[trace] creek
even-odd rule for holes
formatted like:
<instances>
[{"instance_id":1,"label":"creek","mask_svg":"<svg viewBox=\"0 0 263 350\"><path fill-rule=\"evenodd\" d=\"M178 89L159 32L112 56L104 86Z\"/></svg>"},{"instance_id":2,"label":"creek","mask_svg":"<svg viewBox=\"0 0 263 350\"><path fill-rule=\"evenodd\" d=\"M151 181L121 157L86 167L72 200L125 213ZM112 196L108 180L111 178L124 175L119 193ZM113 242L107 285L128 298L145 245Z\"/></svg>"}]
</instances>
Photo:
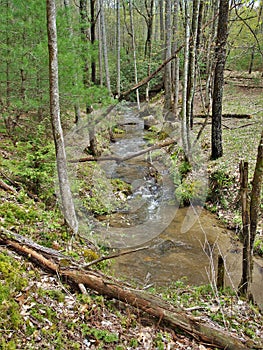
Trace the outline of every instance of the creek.
<instances>
[{"instance_id":1,"label":"creek","mask_svg":"<svg viewBox=\"0 0 263 350\"><path fill-rule=\"evenodd\" d=\"M132 185L132 194L128 195L127 205L115 213L109 216L99 217L105 227L101 230L102 243L118 250L143 246L148 246L146 249L116 258L112 268L115 276L133 280L141 286L146 288L153 285L164 286L183 278L190 284L198 285L216 282L218 254L223 257L225 271L225 286L229 286L236 290L241 279L242 265L242 244L233 238L233 233L225 228L215 216L200 206L196 205L181 209L174 199L174 186L169 173L167 162L167 154L165 150L161 150L156 154L149 152L122 162L111 160L100 163L108 177L120 179ZM127 157L149 146L143 118L140 114L135 115L133 109L127 109L122 115L118 125L126 132L111 145L111 153L118 157ZM263 310L263 264L262 259L254 257L252 294L259 307ZM204 189L206 184L204 179Z\"/></svg>"}]
</instances>

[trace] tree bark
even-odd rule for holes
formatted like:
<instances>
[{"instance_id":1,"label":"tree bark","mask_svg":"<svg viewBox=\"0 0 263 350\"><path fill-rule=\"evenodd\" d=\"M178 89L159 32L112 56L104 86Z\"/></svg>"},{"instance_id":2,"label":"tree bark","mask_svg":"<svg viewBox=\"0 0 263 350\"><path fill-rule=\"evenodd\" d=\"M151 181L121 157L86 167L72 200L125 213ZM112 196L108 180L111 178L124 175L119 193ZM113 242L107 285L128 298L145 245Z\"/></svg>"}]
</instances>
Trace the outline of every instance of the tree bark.
<instances>
[{"instance_id":1,"label":"tree bark","mask_svg":"<svg viewBox=\"0 0 263 350\"><path fill-rule=\"evenodd\" d=\"M58 176L59 186L62 204L62 208L65 220L70 229L76 234L78 230L78 222L76 216L74 205L69 182L68 177L65 148L63 132L61 124L60 115L59 90L58 81L58 69L57 46L56 16L55 0L46 0L47 20L48 43L49 55L49 73L50 95L50 111L53 134L56 152L56 159Z\"/></svg>"},{"instance_id":2,"label":"tree bark","mask_svg":"<svg viewBox=\"0 0 263 350\"><path fill-rule=\"evenodd\" d=\"M96 38L96 23L95 8L95 4L96 0L90 0L90 12L91 20L90 28L91 44L94 46ZM92 53L91 66L91 80L95 85L96 81L96 60L93 54ZM93 49L95 49L94 47Z\"/></svg>"},{"instance_id":3,"label":"tree bark","mask_svg":"<svg viewBox=\"0 0 263 350\"><path fill-rule=\"evenodd\" d=\"M250 241L250 223L249 210L248 187L248 162L240 162L240 194L241 198L242 218L242 231L240 239L243 244L242 269L242 276L241 281L239 285L239 293L242 295L247 296L249 283L251 282L251 265L252 261Z\"/></svg>"},{"instance_id":4,"label":"tree bark","mask_svg":"<svg viewBox=\"0 0 263 350\"><path fill-rule=\"evenodd\" d=\"M171 55L171 50L172 40L171 42L172 37L171 32L172 34L171 27L171 0L166 0L165 3L165 59L169 58ZM171 71L171 62L170 62L165 66L164 73L164 81L165 95L164 108L168 110L172 109L172 92L171 88L172 84L171 78L172 80Z\"/></svg>"},{"instance_id":5,"label":"tree bark","mask_svg":"<svg viewBox=\"0 0 263 350\"><path fill-rule=\"evenodd\" d=\"M102 45L104 61L105 74L106 84L108 90L110 95L111 95L111 89L110 74L109 70L108 53L107 44L106 31L104 13L104 3L103 5L104 0L100 0L100 26Z\"/></svg>"},{"instance_id":6,"label":"tree bark","mask_svg":"<svg viewBox=\"0 0 263 350\"><path fill-rule=\"evenodd\" d=\"M134 24L133 17L133 9L132 0L129 0L129 7L130 25L131 29L132 45L133 56L134 66L134 79L136 85L138 82L137 63L136 47L135 36ZM140 110L140 102L139 89L136 89L136 97L138 110Z\"/></svg>"},{"instance_id":7,"label":"tree bark","mask_svg":"<svg viewBox=\"0 0 263 350\"><path fill-rule=\"evenodd\" d=\"M160 29L160 41L163 42L164 40L164 21L163 0L159 0L159 13Z\"/></svg>"},{"instance_id":8,"label":"tree bark","mask_svg":"<svg viewBox=\"0 0 263 350\"><path fill-rule=\"evenodd\" d=\"M188 80L189 58L190 33L190 24L189 7L189 3L185 2L185 34L184 57L184 65L183 80L182 103L181 117L182 133L182 141L185 159L189 161L190 153L190 144L189 140L190 126L190 120L187 115L187 94Z\"/></svg>"},{"instance_id":9,"label":"tree bark","mask_svg":"<svg viewBox=\"0 0 263 350\"><path fill-rule=\"evenodd\" d=\"M229 2L228 0L220 0L219 11L219 15L218 22L221 24L218 27L216 49L216 63L214 81L214 86L212 108L212 152L211 159L217 159L223 155L222 136L222 127L221 123L222 119L222 102L223 98L224 76L224 70L226 58L226 45L228 34L228 24Z\"/></svg>"},{"instance_id":10,"label":"tree bark","mask_svg":"<svg viewBox=\"0 0 263 350\"><path fill-rule=\"evenodd\" d=\"M208 114L211 112L212 100L213 81L214 65L214 45L216 38L217 21L215 20L214 20L211 25L211 30L207 41L206 56L206 79L205 100L205 106ZM212 10L211 8L213 18L217 18L216 17L218 10L218 0L212 0Z\"/></svg>"},{"instance_id":11,"label":"tree bark","mask_svg":"<svg viewBox=\"0 0 263 350\"><path fill-rule=\"evenodd\" d=\"M80 0L79 10L80 18L80 25L81 37L84 43L87 43L88 39L88 22L87 24L88 19L87 6L87 0ZM90 82L89 77L89 63L87 58L87 54L86 49L83 54L84 67L83 68L83 82L85 87L88 87Z\"/></svg>"},{"instance_id":12,"label":"tree bark","mask_svg":"<svg viewBox=\"0 0 263 350\"><path fill-rule=\"evenodd\" d=\"M179 113L178 108L179 95L180 83L180 59L178 54L173 61L172 64L172 80L173 102L173 110L175 114L176 119L177 118ZM179 34L178 36L178 23L179 1L175 0L174 3L173 27L173 47L172 51L173 53L177 51L179 39L178 41Z\"/></svg>"},{"instance_id":13,"label":"tree bark","mask_svg":"<svg viewBox=\"0 0 263 350\"><path fill-rule=\"evenodd\" d=\"M193 7L192 20L191 29L192 41L190 42L189 49L189 64L188 75L187 92L187 96L186 113L187 117L190 121L190 126L192 129L193 125L193 105L195 92L196 76L196 70L197 40L198 20L199 16L199 12L200 0L194 0L193 3Z\"/></svg>"},{"instance_id":14,"label":"tree bark","mask_svg":"<svg viewBox=\"0 0 263 350\"><path fill-rule=\"evenodd\" d=\"M120 95L120 89L121 71L121 67L120 54L121 46L120 48L121 43L120 32L120 0L116 0L117 13L116 16L117 21L116 25L117 39L116 38L117 46L117 68L117 85L116 83L117 97L121 96Z\"/></svg>"},{"instance_id":15,"label":"tree bark","mask_svg":"<svg viewBox=\"0 0 263 350\"><path fill-rule=\"evenodd\" d=\"M256 233L258 220L258 216L261 198L262 187L263 179L263 130L262 130L260 142L258 147L258 151L256 164L253 178L252 183L252 187L250 199L250 246L253 254L254 239L255 240ZM251 267L252 269L252 264Z\"/></svg>"},{"instance_id":16,"label":"tree bark","mask_svg":"<svg viewBox=\"0 0 263 350\"><path fill-rule=\"evenodd\" d=\"M53 273L60 276L68 281L78 285L82 284L87 287L109 298L113 298L135 307L140 310L156 318L158 323L162 322L167 326L174 330L181 329L198 340L223 349L234 350L239 350L252 348L258 348L253 344L249 345L220 328L215 325L208 324L181 308L177 308L159 297L137 289L134 289L128 285L120 282L99 272L90 269L85 270L75 261L65 256L67 263L65 263L64 256L60 253L51 249L40 246L22 236L20 236L4 229L0 229L0 235L1 243L18 252L39 265L42 268L47 269Z\"/></svg>"}]
</instances>

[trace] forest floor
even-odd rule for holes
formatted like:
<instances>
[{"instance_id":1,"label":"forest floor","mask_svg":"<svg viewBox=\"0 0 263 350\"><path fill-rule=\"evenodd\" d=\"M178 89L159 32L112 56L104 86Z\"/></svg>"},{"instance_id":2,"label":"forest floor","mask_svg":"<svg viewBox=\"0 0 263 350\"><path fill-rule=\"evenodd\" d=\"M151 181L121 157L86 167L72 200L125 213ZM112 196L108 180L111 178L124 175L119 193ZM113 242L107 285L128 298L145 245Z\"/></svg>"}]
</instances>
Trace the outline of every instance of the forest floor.
<instances>
[{"instance_id":1,"label":"forest floor","mask_svg":"<svg viewBox=\"0 0 263 350\"><path fill-rule=\"evenodd\" d=\"M136 349L140 350L167 349L203 350L216 349L213 345L205 344L185 333L169 329L158 320L153 319L136 309L114 299L110 300L97 294L93 290L80 291L60 278L42 270L31 262L29 257L23 257L0 244L0 349L117 349ZM216 195L208 200L207 207L218 215L228 226L237 230L240 228L240 213L237 207L239 183L239 163L241 159L249 160L251 180L253 173L259 139L263 123L262 78L256 76L252 78L232 72L227 72L225 89L223 113L230 115L223 118L224 157L216 161L208 161L208 171L212 174L217 174L212 181ZM194 315L216 323L241 339L257 343L263 340L263 318L257 306L239 297L229 290L215 294L211 286L192 287L183 281L179 281L166 289L156 289L155 293L176 304L192 310ZM96 258L80 237L70 241L70 235L65 228L61 215L57 209L48 210L44 204L33 200L23 190L10 192L0 188L1 201L0 210L0 223L7 229L27 236L40 244L49 246L71 256L81 264ZM209 154L210 150L210 126L209 122L202 135L202 149ZM98 265L101 271L108 274L110 261ZM204 119L197 118L194 125L197 131ZM2 148L1 153L4 159L9 156L7 150ZM235 118L233 114L251 116L248 118ZM202 112L199 106L196 110L197 115ZM247 348L257 348L255 344ZM2 175L0 180L7 181Z\"/></svg>"},{"instance_id":2,"label":"forest floor","mask_svg":"<svg viewBox=\"0 0 263 350\"><path fill-rule=\"evenodd\" d=\"M208 209L217 213L219 217L229 228L239 230L241 225L241 218L239 209L239 165L241 160L249 162L249 180L251 183L253 177L257 154L263 123L263 79L259 72L250 75L244 72L226 71L225 76L225 82L223 102L222 134L223 144L223 157L215 161L208 160L208 172L210 175L210 190L214 192L208 200L207 205ZM208 158L211 153L211 121L210 119L200 138L202 147L208 154ZM199 115L203 113L201 99L197 97L197 102L195 105L195 114ZM196 134L203 122L203 118L195 118L194 131ZM259 229L262 235L262 217L260 217Z\"/></svg>"}]
</instances>

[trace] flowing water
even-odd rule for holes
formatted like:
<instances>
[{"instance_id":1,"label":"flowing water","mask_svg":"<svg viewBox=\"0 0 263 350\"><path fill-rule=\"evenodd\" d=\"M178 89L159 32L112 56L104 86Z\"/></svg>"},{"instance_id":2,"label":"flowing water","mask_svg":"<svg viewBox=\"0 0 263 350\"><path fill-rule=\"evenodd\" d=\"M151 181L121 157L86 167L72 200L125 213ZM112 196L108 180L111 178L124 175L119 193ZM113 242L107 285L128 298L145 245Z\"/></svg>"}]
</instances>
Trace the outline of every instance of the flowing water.
<instances>
[{"instance_id":1,"label":"flowing water","mask_svg":"<svg viewBox=\"0 0 263 350\"><path fill-rule=\"evenodd\" d=\"M218 255L222 256L225 268L225 285L236 289L241 279L242 257L242 245L233 239L233 233L225 228L214 215L199 207L179 208L174 199L174 188L165 165L162 154L153 161L150 153L139 156L123 162L109 161L103 163L104 169L110 178L119 178L132 185L133 192L128 198L127 207L109 217L102 218L107 223L103 239L105 244L118 249L138 247L147 245L149 248L116 258L113 268L115 275L134 280L140 285L146 287L152 285L165 285L182 278L186 278L189 284L197 285L210 283L216 281ZM126 133L113 144L111 148L112 153L119 157L126 157L147 147L143 120L139 115L134 116L133 112L128 110L120 122ZM263 260L255 257L254 263L252 292L256 302L263 310Z\"/></svg>"}]
</instances>

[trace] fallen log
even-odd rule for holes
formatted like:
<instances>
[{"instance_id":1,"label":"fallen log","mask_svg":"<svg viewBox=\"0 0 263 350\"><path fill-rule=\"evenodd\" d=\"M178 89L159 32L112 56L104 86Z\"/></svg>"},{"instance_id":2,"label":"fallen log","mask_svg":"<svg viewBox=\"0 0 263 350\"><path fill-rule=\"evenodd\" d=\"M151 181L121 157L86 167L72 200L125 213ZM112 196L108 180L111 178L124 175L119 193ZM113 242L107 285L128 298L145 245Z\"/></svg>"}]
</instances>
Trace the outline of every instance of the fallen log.
<instances>
[{"instance_id":1,"label":"fallen log","mask_svg":"<svg viewBox=\"0 0 263 350\"><path fill-rule=\"evenodd\" d=\"M231 350L254 349L259 349L263 347L261 343L259 347L251 341L243 341L226 331L222 328L215 324L209 324L200 317L195 317L184 309L175 307L171 304L163 300L159 297L138 289L134 289L127 284L122 283L97 271L91 270L85 270L77 265L77 263L72 264L72 259L69 260L70 265L60 263L62 254L57 252L55 254L52 249L43 247L19 235L5 229L1 227L0 232L0 238L1 244L5 244L9 249L13 249L39 265L42 268L47 269L51 272L59 275L63 278L78 285L82 285L99 293L107 297L119 300L141 310L154 317L158 320L158 324L161 322L172 329L180 329L189 334L196 339L218 348ZM66 255L64 259L69 259ZM34 248L38 248L37 252Z\"/></svg>"},{"instance_id":2,"label":"fallen log","mask_svg":"<svg viewBox=\"0 0 263 350\"><path fill-rule=\"evenodd\" d=\"M91 155L83 158L76 159L72 159L67 162L71 163L75 163L93 161L109 161L113 160L119 163L125 161L129 160L136 157L140 156L151 151L165 147L176 143L176 140L170 139L166 141L161 143L158 143L154 145L142 150L126 156L125 157L121 157L112 155L106 156L95 157Z\"/></svg>"}]
</instances>

